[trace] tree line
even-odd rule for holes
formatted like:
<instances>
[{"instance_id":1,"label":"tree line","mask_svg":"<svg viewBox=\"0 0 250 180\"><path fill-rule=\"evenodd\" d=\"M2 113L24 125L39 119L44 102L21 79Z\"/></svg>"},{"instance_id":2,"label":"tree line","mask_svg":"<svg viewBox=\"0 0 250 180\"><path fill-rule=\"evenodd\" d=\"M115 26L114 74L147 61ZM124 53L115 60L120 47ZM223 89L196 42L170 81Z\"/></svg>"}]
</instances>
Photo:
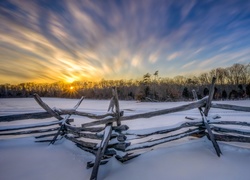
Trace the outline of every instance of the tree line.
<instances>
[{"instance_id":1,"label":"tree line","mask_svg":"<svg viewBox=\"0 0 250 180\"><path fill-rule=\"evenodd\" d=\"M177 76L173 78L163 77L159 77L159 71L155 71L153 74L147 73L140 79L134 80L135 79L125 80L107 80L103 79L99 82L83 81L77 81L70 84L61 82L37 84L39 83L22 83L17 85L5 84L0 85L0 98L21 97L31 97L34 93L38 93L41 97L52 97L75 98L83 97L91 99L109 99L111 96L111 88L115 86L118 88L119 99L124 100L155 101L169 101L192 100L192 92L193 88L201 99L209 93L209 86L211 83L212 77L216 77L217 79L215 88L214 99L222 100L227 99L241 99L250 97L250 63L246 65L237 63L227 68L219 68L213 69L209 72L203 73L197 76L188 77L184 76Z\"/></svg>"}]
</instances>

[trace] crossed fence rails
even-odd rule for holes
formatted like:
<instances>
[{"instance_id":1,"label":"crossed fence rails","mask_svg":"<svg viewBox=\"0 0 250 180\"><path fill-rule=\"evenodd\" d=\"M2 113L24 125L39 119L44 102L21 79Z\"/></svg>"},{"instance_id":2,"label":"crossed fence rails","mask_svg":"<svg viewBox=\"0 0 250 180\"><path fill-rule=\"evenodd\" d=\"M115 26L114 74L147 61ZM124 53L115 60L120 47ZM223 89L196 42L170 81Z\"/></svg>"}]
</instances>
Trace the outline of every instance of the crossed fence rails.
<instances>
[{"instance_id":1,"label":"crossed fence rails","mask_svg":"<svg viewBox=\"0 0 250 180\"><path fill-rule=\"evenodd\" d=\"M219 158L222 152L217 141L224 141L229 142L233 141L246 143L250 143L250 130L234 129L221 126L222 125L233 125L250 127L250 123L242 121L219 121L220 115L209 116L209 112L210 108L216 108L240 111L250 112L250 107L237 106L233 105L212 103L216 78L213 78L210 88L209 95L198 101L196 93L193 89L193 94L195 101L181 106L160 110L138 114L128 116L124 116L124 112L120 110L117 91L115 87L112 90L112 96L107 113L102 115L98 115L77 110L84 98L82 97L72 109L65 109L51 108L42 100L38 94L34 94L34 97L37 102L46 112L32 113L4 116L0 116L0 122L7 121L13 121L27 119L39 119L51 117L56 117L56 121L32 124L7 127L0 127L0 136L8 136L30 134L35 135L36 142L47 142L53 144L63 137L75 143L80 148L95 155L95 160L87 163L87 168L92 168L91 180L97 179L99 165L107 163L110 158L114 156L119 161L124 162L136 157L147 151L152 147L189 136L194 136L198 138L205 136L210 140ZM156 116L183 111L190 110L196 108L200 111L201 118L186 117L186 120L173 126L163 127L144 132L134 131L128 131L129 127L122 124L122 121L135 120L139 118L150 118ZM80 128L70 124L75 120L70 118L72 115L79 116L83 116L94 120L94 121L82 124ZM135 140L137 143L130 144ZM151 138L157 134L157 137ZM39 135L34 134L39 133Z\"/></svg>"}]
</instances>

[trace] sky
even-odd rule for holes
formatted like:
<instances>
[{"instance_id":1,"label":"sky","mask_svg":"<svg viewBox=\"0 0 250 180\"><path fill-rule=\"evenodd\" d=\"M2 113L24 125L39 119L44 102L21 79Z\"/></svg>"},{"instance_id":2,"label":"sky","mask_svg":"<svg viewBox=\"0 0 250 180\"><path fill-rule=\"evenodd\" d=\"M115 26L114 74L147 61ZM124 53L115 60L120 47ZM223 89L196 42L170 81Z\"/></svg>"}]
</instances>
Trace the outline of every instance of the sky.
<instances>
[{"instance_id":1,"label":"sky","mask_svg":"<svg viewBox=\"0 0 250 180\"><path fill-rule=\"evenodd\" d=\"M236 63L246 64L250 62L250 1L246 0L52 0L0 0L0 83L9 83L13 84L25 82L49 82L64 81L68 82L86 80L96 81L102 79L134 79L142 77L146 73L152 74L158 70L160 77L172 77L180 75L198 75L202 72L206 72L217 67L228 67Z\"/></svg>"}]
</instances>

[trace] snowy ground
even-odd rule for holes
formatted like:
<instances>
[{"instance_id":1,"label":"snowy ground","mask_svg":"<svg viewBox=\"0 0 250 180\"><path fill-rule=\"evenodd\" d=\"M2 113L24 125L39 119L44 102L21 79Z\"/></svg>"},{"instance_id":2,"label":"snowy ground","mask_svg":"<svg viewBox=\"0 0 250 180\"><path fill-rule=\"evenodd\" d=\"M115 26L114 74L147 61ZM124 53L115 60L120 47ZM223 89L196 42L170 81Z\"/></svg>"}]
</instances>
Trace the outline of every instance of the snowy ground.
<instances>
[{"instance_id":1,"label":"snowy ground","mask_svg":"<svg viewBox=\"0 0 250 180\"><path fill-rule=\"evenodd\" d=\"M122 164L115 159L111 159L108 164L100 167L98 175L99 179L114 180L142 179L146 180L165 179L225 179L229 180L237 179L246 180L250 179L250 144L246 144L232 143L228 144L219 142L223 155L218 159L212 145L206 138L198 139L187 138L185 139L171 142L161 146L134 159ZM86 163L94 158L92 155L79 149L71 142L66 140L62 140L50 146L46 143L36 144L33 137L11 138L6 139L0 136L0 179L3 180L52 180L56 179L65 180L71 179L72 180L89 179L91 173L91 169L86 169ZM126 121L121 123L129 125L131 130L154 128L173 125L185 120L185 116L200 117L199 113L197 109L146 119L140 119L133 121ZM16 114L28 112L36 112L43 111L37 103L31 98L25 99L0 99L0 115ZM134 114L178 106L188 102L154 103L138 103L134 101L120 101L120 108L123 109L126 115ZM108 107L109 101L103 100L84 100L78 110L100 114L106 113ZM216 109L211 109L210 115L218 114L222 117L221 120L237 120L250 122L250 113ZM72 108L78 101L74 99L44 98L42 99L52 107L65 108ZM215 102L246 106L250 106L250 100L242 101ZM51 121L53 119L45 119L41 120L30 120L20 121L24 124L33 124L37 122ZM76 126L89 120L84 118L74 117ZM20 124L19 121L8 123L0 123L0 127Z\"/></svg>"}]
</instances>

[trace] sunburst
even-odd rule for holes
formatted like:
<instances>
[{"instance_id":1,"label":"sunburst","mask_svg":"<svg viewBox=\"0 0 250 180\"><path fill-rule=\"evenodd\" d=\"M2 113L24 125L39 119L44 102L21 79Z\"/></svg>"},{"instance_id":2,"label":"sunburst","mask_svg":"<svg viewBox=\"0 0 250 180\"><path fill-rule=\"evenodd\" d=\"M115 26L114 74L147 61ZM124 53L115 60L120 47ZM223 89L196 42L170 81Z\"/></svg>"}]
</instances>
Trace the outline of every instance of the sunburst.
<instances>
[{"instance_id":1,"label":"sunburst","mask_svg":"<svg viewBox=\"0 0 250 180\"><path fill-rule=\"evenodd\" d=\"M71 85L69 85L65 90L65 95L68 97L72 98L77 97L78 93L78 92L77 88Z\"/></svg>"}]
</instances>

